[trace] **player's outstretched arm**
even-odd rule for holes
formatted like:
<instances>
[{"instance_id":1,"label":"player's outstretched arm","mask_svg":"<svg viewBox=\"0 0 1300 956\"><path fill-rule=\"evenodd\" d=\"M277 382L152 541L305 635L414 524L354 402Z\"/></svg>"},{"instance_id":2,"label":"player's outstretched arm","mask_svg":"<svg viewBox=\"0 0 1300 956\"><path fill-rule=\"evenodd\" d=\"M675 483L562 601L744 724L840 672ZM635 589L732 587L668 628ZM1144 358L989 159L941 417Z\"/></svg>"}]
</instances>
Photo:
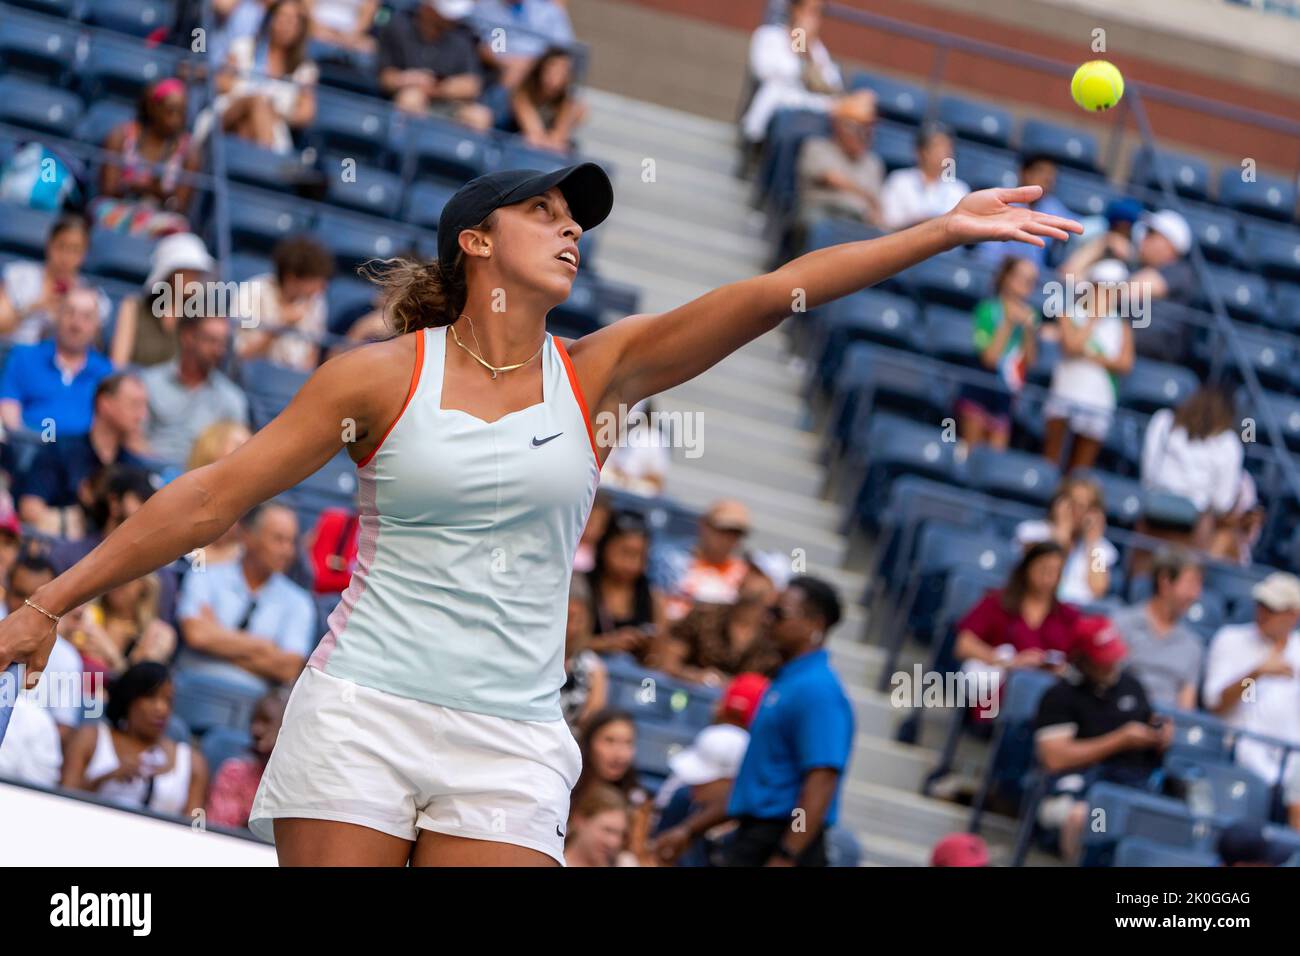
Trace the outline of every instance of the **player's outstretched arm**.
<instances>
[{"instance_id":1,"label":"player's outstretched arm","mask_svg":"<svg viewBox=\"0 0 1300 956\"><path fill-rule=\"evenodd\" d=\"M948 214L880 238L842 244L810 252L767 274L725 285L677 308L660 314L631 316L583 339L573 352L590 348L598 355L596 381L608 384L599 391L606 406L616 400L630 404L693 378L751 340L772 329L794 311L811 308L872 285L934 255L961 245L983 241L1014 240L1042 247L1045 237L1063 240L1083 230L1078 222L1010 204L1032 202L1041 196L1040 186L981 190L967 195Z\"/></svg>"},{"instance_id":2,"label":"player's outstretched arm","mask_svg":"<svg viewBox=\"0 0 1300 956\"><path fill-rule=\"evenodd\" d=\"M283 412L236 451L212 464L183 474L156 494L83 559L33 594L32 601L58 616L115 587L135 579L217 539L251 507L293 486L323 466L341 447L347 419L355 420L360 443L374 430L367 419L384 414L385 396L375 396L374 382L394 379L393 368L403 360L393 341L354 350L326 363L313 374ZM28 665L28 687L44 667L54 643L54 622L31 607L22 607L0 623L0 670L15 662ZM410 373L409 359L400 377L404 382Z\"/></svg>"}]
</instances>

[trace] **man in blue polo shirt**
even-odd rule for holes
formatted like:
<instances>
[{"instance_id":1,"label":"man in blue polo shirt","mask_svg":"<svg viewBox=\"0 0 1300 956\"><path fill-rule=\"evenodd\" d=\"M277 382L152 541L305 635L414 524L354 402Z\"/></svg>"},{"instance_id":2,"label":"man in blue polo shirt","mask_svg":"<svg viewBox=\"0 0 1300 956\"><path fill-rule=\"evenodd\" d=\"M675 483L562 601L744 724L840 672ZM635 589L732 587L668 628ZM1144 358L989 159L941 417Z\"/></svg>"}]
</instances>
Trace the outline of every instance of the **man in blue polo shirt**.
<instances>
[{"instance_id":1,"label":"man in blue polo shirt","mask_svg":"<svg viewBox=\"0 0 1300 956\"><path fill-rule=\"evenodd\" d=\"M840 787L852 750L854 719L851 704L831 666L825 646L826 635L841 618L841 605L833 588L822 580L806 576L793 579L773 607L771 633L786 663L780 668L767 691L750 728L751 738L728 804L727 814L738 821L738 828L722 859L730 866L826 866L825 831L837 819Z\"/></svg>"},{"instance_id":2,"label":"man in blue polo shirt","mask_svg":"<svg viewBox=\"0 0 1300 956\"><path fill-rule=\"evenodd\" d=\"M51 435L54 441L63 436L84 435L90 429L95 391L100 381L113 371L110 360L92 348L100 323L99 299L94 289L73 289L64 299L55 318L53 338L37 344L16 346L9 354L0 383L0 418L7 429L31 431Z\"/></svg>"}]
</instances>

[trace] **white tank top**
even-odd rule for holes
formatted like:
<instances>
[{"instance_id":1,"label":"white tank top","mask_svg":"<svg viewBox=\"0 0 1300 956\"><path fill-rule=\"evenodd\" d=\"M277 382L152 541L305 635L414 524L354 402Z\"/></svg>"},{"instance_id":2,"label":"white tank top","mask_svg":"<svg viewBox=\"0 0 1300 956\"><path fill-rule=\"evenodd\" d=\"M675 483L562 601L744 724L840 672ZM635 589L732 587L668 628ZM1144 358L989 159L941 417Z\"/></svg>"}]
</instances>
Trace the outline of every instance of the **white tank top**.
<instances>
[{"instance_id":1,"label":"white tank top","mask_svg":"<svg viewBox=\"0 0 1300 956\"><path fill-rule=\"evenodd\" d=\"M568 590L574 555L594 499L600 473L589 415L567 352L548 332L542 352L543 401L489 423L460 410L441 409L448 330L444 327L416 331L416 360L406 403L375 452L359 464L359 544L356 568L308 665L364 686L457 709L520 720L561 720L560 691L565 682L564 653Z\"/></svg>"},{"instance_id":2,"label":"white tank top","mask_svg":"<svg viewBox=\"0 0 1300 956\"><path fill-rule=\"evenodd\" d=\"M97 791L100 797L127 807L138 808L143 807L164 814L181 815L186 814L191 780L191 749L187 743L177 742L174 761L170 770L152 776L152 785L143 777L125 781L113 780L104 782ZM114 746L110 726L106 721L98 721L96 747L87 766L85 777L90 780L115 771L121 764ZM159 765L165 764L167 758L162 746L156 746L142 754L142 764L152 761Z\"/></svg>"}]
</instances>

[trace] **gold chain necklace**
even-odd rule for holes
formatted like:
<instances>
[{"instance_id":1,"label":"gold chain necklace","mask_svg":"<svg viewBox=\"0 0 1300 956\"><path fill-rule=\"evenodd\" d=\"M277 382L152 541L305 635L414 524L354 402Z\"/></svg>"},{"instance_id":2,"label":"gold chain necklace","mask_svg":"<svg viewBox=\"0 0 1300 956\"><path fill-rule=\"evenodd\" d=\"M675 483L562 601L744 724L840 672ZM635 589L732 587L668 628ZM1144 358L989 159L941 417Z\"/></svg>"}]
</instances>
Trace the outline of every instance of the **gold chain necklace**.
<instances>
[{"instance_id":1,"label":"gold chain necklace","mask_svg":"<svg viewBox=\"0 0 1300 956\"><path fill-rule=\"evenodd\" d=\"M526 366L540 353L545 342L545 335L534 354L523 362L511 365L495 366L483 359L480 354L471 349L460 340L453 323L449 326L456 344L466 351L472 357L491 372L491 377L495 380L499 373L517 369ZM461 317L466 318L469 323L476 346L481 350L481 346L478 342L472 319L463 313Z\"/></svg>"}]
</instances>

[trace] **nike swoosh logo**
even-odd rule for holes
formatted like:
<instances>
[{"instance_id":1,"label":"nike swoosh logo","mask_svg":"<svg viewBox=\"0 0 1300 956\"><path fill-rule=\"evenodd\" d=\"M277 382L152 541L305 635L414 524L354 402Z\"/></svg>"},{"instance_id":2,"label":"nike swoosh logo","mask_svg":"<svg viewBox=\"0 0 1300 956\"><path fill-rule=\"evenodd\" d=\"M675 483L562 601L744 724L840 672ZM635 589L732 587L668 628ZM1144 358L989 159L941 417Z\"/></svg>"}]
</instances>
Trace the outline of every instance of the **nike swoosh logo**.
<instances>
[{"instance_id":1,"label":"nike swoosh logo","mask_svg":"<svg viewBox=\"0 0 1300 956\"><path fill-rule=\"evenodd\" d=\"M532 447L539 447L549 442L563 434L563 432L561 432L539 440L535 435L532 439Z\"/></svg>"},{"instance_id":2,"label":"nike swoosh logo","mask_svg":"<svg viewBox=\"0 0 1300 956\"><path fill-rule=\"evenodd\" d=\"M556 828L557 836L563 839L564 835L565 834L561 831L559 826L557 824Z\"/></svg>"}]
</instances>

